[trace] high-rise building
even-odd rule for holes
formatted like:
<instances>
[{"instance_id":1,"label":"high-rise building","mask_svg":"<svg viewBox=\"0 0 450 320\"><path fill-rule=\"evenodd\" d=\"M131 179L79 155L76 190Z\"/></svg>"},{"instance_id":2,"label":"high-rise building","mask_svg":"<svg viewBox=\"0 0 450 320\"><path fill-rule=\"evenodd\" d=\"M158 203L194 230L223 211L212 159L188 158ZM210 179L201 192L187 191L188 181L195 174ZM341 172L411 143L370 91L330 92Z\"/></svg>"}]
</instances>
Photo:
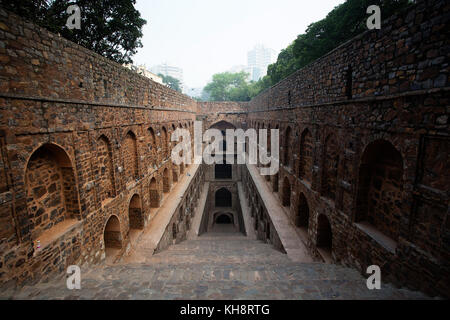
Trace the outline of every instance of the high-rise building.
<instances>
[{"instance_id":1,"label":"high-rise building","mask_svg":"<svg viewBox=\"0 0 450 320\"><path fill-rule=\"evenodd\" d=\"M174 78L179 80L182 88L183 88L183 82L184 84L183 75L183 69L181 68L169 65L166 63L162 63L164 64L157 65L152 67L151 70L154 74L158 75L161 74L165 76L170 76Z\"/></svg>"},{"instance_id":2,"label":"high-rise building","mask_svg":"<svg viewBox=\"0 0 450 320\"><path fill-rule=\"evenodd\" d=\"M153 73L148 70L147 69L145 65L142 65L136 66L132 64L125 64L124 66L129 69L134 71L139 74L151 79L152 80L155 82L162 84L163 84L163 82L162 78L157 75Z\"/></svg>"},{"instance_id":3,"label":"high-rise building","mask_svg":"<svg viewBox=\"0 0 450 320\"><path fill-rule=\"evenodd\" d=\"M268 66L276 61L276 51L272 49L268 48L261 44L257 44L252 50L248 52L248 66L250 70L250 80L257 81L266 75Z\"/></svg>"}]
</instances>

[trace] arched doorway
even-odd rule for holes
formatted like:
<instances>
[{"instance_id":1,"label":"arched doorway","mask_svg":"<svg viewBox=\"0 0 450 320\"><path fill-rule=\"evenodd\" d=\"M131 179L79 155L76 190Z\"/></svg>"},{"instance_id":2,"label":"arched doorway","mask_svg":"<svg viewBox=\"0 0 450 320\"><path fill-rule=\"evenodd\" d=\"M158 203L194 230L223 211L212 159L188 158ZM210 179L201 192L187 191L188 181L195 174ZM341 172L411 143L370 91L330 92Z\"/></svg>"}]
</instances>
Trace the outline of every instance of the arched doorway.
<instances>
[{"instance_id":1,"label":"arched doorway","mask_svg":"<svg viewBox=\"0 0 450 320\"><path fill-rule=\"evenodd\" d=\"M329 254L331 254L332 248L332 231L330 223L326 215L322 214L318 216L317 237L317 247L321 249Z\"/></svg>"},{"instance_id":2,"label":"arched doorway","mask_svg":"<svg viewBox=\"0 0 450 320\"><path fill-rule=\"evenodd\" d=\"M312 181L313 153L312 155L313 147L313 141L312 136L309 130L305 129L301 136L300 145L299 177L304 180L310 182Z\"/></svg>"},{"instance_id":3,"label":"arched doorway","mask_svg":"<svg viewBox=\"0 0 450 320\"><path fill-rule=\"evenodd\" d=\"M122 247L123 241L121 233L120 222L116 215L112 215L108 220L105 227L104 232L104 242L106 255L107 257L112 256L119 251Z\"/></svg>"},{"instance_id":4,"label":"arched doorway","mask_svg":"<svg viewBox=\"0 0 450 320\"><path fill-rule=\"evenodd\" d=\"M273 192L277 193L279 190L279 177L278 173L273 176L272 186Z\"/></svg>"},{"instance_id":5,"label":"arched doorway","mask_svg":"<svg viewBox=\"0 0 450 320\"><path fill-rule=\"evenodd\" d=\"M34 240L44 233L51 233L54 227L64 221L69 220L81 219L80 212L78 192L74 171L71 161L65 150L54 144L45 144L36 150L31 156L27 164L25 172L25 185L29 224L31 229L32 240Z\"/></svg>"},{"instance_id":6,"label":"arched doorway","mask_svg":"<svg viewBox=\"0 0 450 320\"><path fill-rule=\"evenodd\" d=\"M337 179L339 159L339 155L337 150L338 146L335 134L330 134L327 138L325 142L324 152L323 159L322 188L322 195L332 200L335 200L336 195Z\"/></svg>"},{"instance_id":7,"label":"arched doorway","mask_svg":"<svg viewBox=\"0 0 450 320\"><path fill-rule=\"evenodd\" d=\"M156 179L152 177L149 188L150 194L150 207L153 208L159 208L160 204L160 196Z\"/></svg>"},{"instance_id":8,"label":"arched doorway","mask_svg":"<svg viewBox=\"0 0 450 320\"><path fill-rule=\"evenodd\" d=\"M307 200L303 193L301 193L299 197L298 208L298 209L296 217L295 225L300 228L304 228L308 229L309 227L309 208Z\"/></svg>"},{"instance_id":9,"label":"arched doorway","mask_svg":"<svg viewBox=\"0 0 450 320\"><path fill-rule=\"evenodd\" d=\"M97 161L99 168L100 190L99 194L100 202L115 196L115 190L114 175L112 151L111 145L107 137L103 135L97 140Z\"/></svg>"},{"instance_id":10,"label":"arched doorway","mask_svg":"<svg viewBox=\"0 0 450 320\"><path fill-rule=\"evenodd\" d=\"M231 192L227 189L226 188L222 188L218 190L215 195L215 206L218 207L228 207L228 208L232 207L232 196Z\"/></svg>"},{"instance_id":11,"label":"arched doorway","mask_svg":"<svg viewBox=\"0 0 450 320\"><path fill-rule=\"evenodd\" d=\"M164 159L168 158L169 154L169 142L167 129L163 126L162 129L161 145L163 152L163 159Z\"/></svg>"},{"instance_id":12,"label":"arched doorway","mask_svg":"<svg viewBox=\"0 0 450 320\"><path fill-rule=\"evenodd\" d=\"M144 217L142 209L141 200L139 195L135 194L132 198L129 205L129 221L130 229L135 229L142 230L144 227Z\"/></svg>"},{"instance_id":13,"label":"arched doorway","mask_svg":"<svg viewBox=\"0 0 450 320\"><path fill-rule=\"evenodd\" d=\"M135 134L130 130L126 135L124 139L123 146L123 152L124 166L125 178L127 182L135 180L139 178L138 169L138 161L137 140Z\"/></svg>"},{"instance_id":14,"label":"arched doorway","mask_svg":"<svg viewBox=\"0 0 450 320\"><path fill-rule=\"evenodd\" d=\"M170 181L169 171L166 167L163 172L163 192L165 193L169 193L171 188Z\"/></svg>"},{"instance_id":15,"label":"arched doorway","mask_svg":"<svg viewBox=\"0 0 450 320\"><path fill-rule=\"evenodd\" d=\"M288 178L286 176L283 182L283 188L282 201L282 205L285 207L290 207L291 203L291 185Z\"/></svg>"},{"instance_id":16,"label":"arched doorway","mask_svg":"<svg viewBox=\"0 0 450 320\"><path fill-rule=\"evenodd\" d=\"M283 144L284 150L283 164L286 166L289 166L290 164L290 160L289 153L292 152L291 137L291 128L288 126L286 129L285 133L284 146Z\"/></svg>"},{"instance_id":17,"label":"arched doorway","mask_svg":"<svg viewBox=\"0 0 450 320\"><path fill-rule=\"evenodd\" d=\"M174 183L178 182L178 166L174 164L172 170L172 179Z\"/></svg>"},{"instance_id":18,"label":"arched doorway","mask_svg":"<svg viewBox=\"0 0 450 320\"><path fill-rule=\"evenodd\" d=\"M355 218L356 222L364 222L368 223L384 234L396 241L398 237L400 220L404 214L402 208L403 199L402 195L403 189L403 159L400 153L390 142L383 140L377 140L367 146L363 154L359 171L359 178L356 215Z\"/></svg>"},{"instance_id":19,"label":"arched doorway","mask_svg":"<svg viewBox=\"0 0 450 320\"><path fill-rule=\"evenodd\" d=\"M216 224L233 224L233 216L229 214L221 214L219 215L218 215L215 221Z\"/></svg>"}]
</instances>

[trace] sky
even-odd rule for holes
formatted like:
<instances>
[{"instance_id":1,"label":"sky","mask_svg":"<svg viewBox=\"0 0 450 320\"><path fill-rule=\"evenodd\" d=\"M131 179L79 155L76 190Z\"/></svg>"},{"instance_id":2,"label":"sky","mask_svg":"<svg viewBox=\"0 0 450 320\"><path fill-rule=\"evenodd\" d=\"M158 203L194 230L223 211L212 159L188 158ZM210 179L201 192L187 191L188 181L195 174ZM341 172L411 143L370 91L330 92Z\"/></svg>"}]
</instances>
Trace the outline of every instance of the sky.
<instances>
[{"instance_id":1,"label":"sky","mask_svg":"<svg viewBox=\"0 0 450 320\"><path fill-rule=\"evenodd\" d=\"M227 71L235 65L247 65L247 53L257 44L262 44L279 52L295 40L298 34L304 33L308 25L324 18L336 6L345 0L137 0L136 7L147 22L143 29L142 48L138 49L137 53L133 58L135 65L145 64L148 69L153 66L164 62L182 68L184 73L184 84L191 88L204 87L211 79L213 74Z\"/></svg>"}]
</instances>

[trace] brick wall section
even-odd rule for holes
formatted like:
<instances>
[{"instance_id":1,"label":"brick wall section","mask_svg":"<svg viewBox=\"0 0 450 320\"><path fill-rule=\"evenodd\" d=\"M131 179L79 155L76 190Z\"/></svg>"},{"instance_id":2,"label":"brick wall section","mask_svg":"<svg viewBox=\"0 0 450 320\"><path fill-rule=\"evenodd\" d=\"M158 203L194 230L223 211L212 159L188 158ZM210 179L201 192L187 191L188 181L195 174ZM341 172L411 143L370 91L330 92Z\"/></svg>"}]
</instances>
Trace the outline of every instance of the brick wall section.
<instances>
[{"instance_id":1,"label":"brick wall section","mask_svg":"<svg viewBox=\"0 0 450 320\"><path fill-rule=\"evenodd\" d=\"M246 102L199 102L198 105L198 113L201 114L216 114L228 112L229 113L241 112L245 112L249 109L247 109L248 103Z\"/></svg>"},{"instance_id":2,"label":"brick wall section","mask_svg":"<svg viewBox=\"0 0 450 320\"><path fill-rule=\"evenodd\" d=\"M447 296L450 291L449 247L450 235L448 208L449 191L449 89L448 85L449 65L449 45L448 37L450 4L446 0L420 1L408 10L383 22L382 30L364 33L264 92L249 103L248 126L255 128L280 126L280 141L284 142L284 133L287 127L293 128L291 148L295 162L294 168L282 166L278 175L271 177L270 184L277 187L282 197L285 176L290 181L292 195L290 208L290 217L293 223L298 222L298 212L305 212L306 203L309 209L308 246L317 258L323 257L317 248L327 241L327 220L331 226L331 247L329 251L333 261L357 268L364 274L368 266L376 264L381 267L384 280L436 295ZM352 98L346 97L346 69L352 68ZM306 129L309 133L308 139L302 139ZM283 142L280 155L284 154Z\"/></svg>"},{"instance_id":3,"label":"brick wall section","mask_svg":"<svg viewBox=\"0 0 450 320\"><path fill-rule=\"evenodd\" d=\"M448 69L446 65L448 50L447 36L444 30L448 28L445 12L449 11L447 1L421 0L415 9L407 11L383 21L382 29L378 31L368 31L346 43L270 88L251 101L248 106L249 110L263 110L271 108L296 107L338 102L347 100L346 90L347 82L347 72L350 66L352 70L352 86L351 95L353 99L381 96L435 88L444 88L448 83Z\"/></svg>"},{"instance_id":4,"label":"brick wall section","mask_svg":"<svg viewBox=\"0 0 450 320\"><path fill-rule=\"evenodd\" d=\"M141 229L154 217L149 208L159 206L163 188L163 171L173 172L172 163L168 161L169 149L162 139L162 128L166 127L168 140L175 126L192 129L197 106L196 101L136 74L117 64L0 9L0 146L0 284L11 283L24 284L46 279L65 271L70 264L93 264L101 262L105 256L105 246L120 247L124 254L129 247L130 213L129 203L132 195L138 195L142 206L139 215L136 208L131 208L131 225ZM112 215L118 218L119 230L104 230ZM36 247L36 240L48 239L39 251ZM51 158L38 157L39 153ZM171 174L168 181L172 186Z\"/></svg>"},{"instance_id":5,"label":"brick wall section","mask_svg":"<svg viewBox=\"0 0 450 320\"><path fill-rule=\"evenodd\" d=\"M282 142L287 127L291 127L289 163L268 181L273 190L283 194L283 184L287 179L291 188L289 218L306 230L310 251L319 259L321 254L317 247L329 251L333 261L357 268L365 273L367 266L377 264L382 268L384 280L436 295L448 296L450 289L449 249L450 235L448 211L449 169L448 93L449 55L448 31L449 3L443 0L423 0L409 10L384 22L382 30L366 32L272 87L248 103L198 103L188 97L155 83L95 54L0 9L0 177L7 176L0 183L0 282L30 283L63 272L68 265L101 263L105 253L105 240L114 238L125 253L129 242L129 202L136 193L141 199L144 225L152 219L150 209L172 185L173 165L167 160L170 152L169 139L174 127L184 126L192 132L194 119L204 120L204 129L220 121L227 121L243 128L280 128ZM67 159L60 167L73 170L72 186L79 199L65 195L65 212L73 212L75 224L39 252L34 249L35 220L31 219L26 174L30 158L43 145L60 148ZM199 175L179 205L158 246L158 251L184 238L190 221L184 213L194 205L199 194L197 186L205 179ZM250 181L245 181L253 216L258 216L258 237L279 245L276 233ZM402 168L387 158L380 169L372 156L365 161L364 154L377 154L375 146L380 142L386 143L400 154ZM114 236L104 233L106 224L112 216L117 217L120 228ZM126 150L124 142L128 132L134 132L136 147ZM105 156L107 149L98 142L102 136L110 143L109 157ZM136 172L137 180L129 179L130 166ZM382 199L383 204L365 199ZM109 198L104 190L112 190ZM403 171L399 180L397 171Z\"/></svg>"}]
</instances>

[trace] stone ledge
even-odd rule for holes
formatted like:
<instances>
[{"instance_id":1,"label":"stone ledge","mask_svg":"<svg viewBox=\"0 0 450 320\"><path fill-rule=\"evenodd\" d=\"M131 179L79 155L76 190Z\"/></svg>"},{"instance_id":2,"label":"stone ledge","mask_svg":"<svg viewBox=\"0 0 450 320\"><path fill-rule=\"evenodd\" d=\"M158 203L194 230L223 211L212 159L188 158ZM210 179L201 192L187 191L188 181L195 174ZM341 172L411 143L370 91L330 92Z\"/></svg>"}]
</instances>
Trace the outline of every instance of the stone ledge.
<instances>
[{"instance_id":1,"label":"stone ledge","mask_svg":"<svg viewBox=\"0 0 450 320\"><path fill-rule=\"evenodd\" d=\"M367 235L384 248L390 252L390 253L395 254L397 246L397 244L394 240L387 236L382 233L373 226L368 223L364 222L359 222L361 223L353 223L356 227Z\"/></svg>"},{"instance_id":2,"label":"stone ledge","mask_svg":"<svg viewBox=\"0 0 450 320\"><path fill-rule=\"evenodd\" d=\"M47 248L58 240L82 225L82 221L80 221L73 219L68 219L64 221L49 229L44 232L39 236L37 240L40 240L41 247L39 250L36 246L36 241L33 242L34 248L34 252L33 257L35 257L42 253Z\"/></svg>"}]
</instances>

